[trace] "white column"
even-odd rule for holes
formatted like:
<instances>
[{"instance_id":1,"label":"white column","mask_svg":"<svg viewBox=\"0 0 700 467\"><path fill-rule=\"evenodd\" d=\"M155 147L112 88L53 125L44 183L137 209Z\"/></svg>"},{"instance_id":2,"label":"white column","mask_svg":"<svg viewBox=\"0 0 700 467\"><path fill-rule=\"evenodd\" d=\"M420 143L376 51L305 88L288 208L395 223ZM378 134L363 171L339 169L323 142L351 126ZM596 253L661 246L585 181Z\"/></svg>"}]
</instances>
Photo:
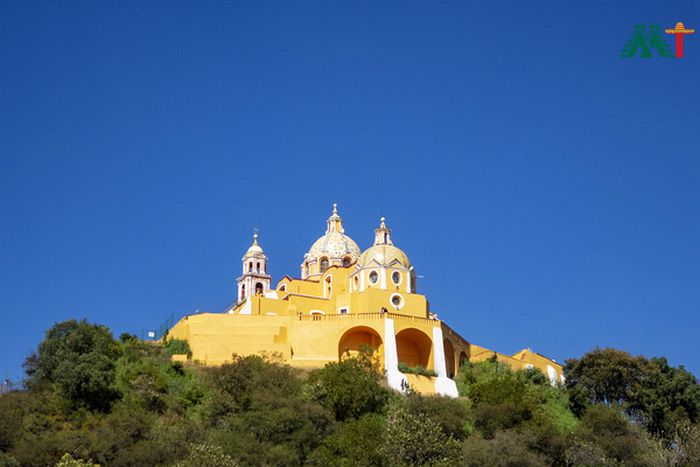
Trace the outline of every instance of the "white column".
<instances>
[{"instance_id":1,"label":"white column","mask_svg":"<svg viewBox=\"0 0 700 467\"><path fill-rule=\"evenodd\" d=\"M456 384L453 380L447 377L447 372L446 367L444 350L443 335L441 327L437 326L433 328L433 343L434 367L435 371L438 375L435 382L435 391L437 394L455 398L459 396Z\"/></svg>"},{"instance_id":2,"label":"white column","mask_svg":"<svg viewBox=\"0 0 700 467\"><path fill-rule=\"evenodd\" d=\"M386 283L387 285L386 278L386 274L387 272L385 268L383 266L380 270L381 273L380 278L380 287L382 290L386 290Z\"/></svg>"},{"instance_id":3,"label":"white column","mask_svg":"<svg viewBox=\"0 0 700 467\"><path fill-rule=\"evenodd\" d=\"M384 352L385 360L384 365L386 372L388 385L392 388L398 391L405 392L408 386L408 383L405 377L398 369L398 355L395 335L394 320L389 318L385 318L384 343Z\"/></svg>"}]
</instances>

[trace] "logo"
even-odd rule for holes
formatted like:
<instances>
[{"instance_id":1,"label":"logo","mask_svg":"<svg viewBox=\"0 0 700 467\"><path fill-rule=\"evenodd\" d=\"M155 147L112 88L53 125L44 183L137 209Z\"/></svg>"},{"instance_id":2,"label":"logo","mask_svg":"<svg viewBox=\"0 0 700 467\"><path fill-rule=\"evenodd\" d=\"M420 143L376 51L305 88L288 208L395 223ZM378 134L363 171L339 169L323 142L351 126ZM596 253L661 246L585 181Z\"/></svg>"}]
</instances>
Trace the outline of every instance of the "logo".
<instances>
[{"instance_id":1,"label":"logo","mask_svg":"<svg viewBox=\"0 0 700 467\"><path fill-rule=\"evenodd\" d=\"M659 25L635 25L632 35L626 44L621 54L621 58L635 58L638 54L642 58L652 58L654 55L653 50L660 58L683 58L683 44L684 36L695 32L695 29L686 29L682 23L679 21L674 29L665 29L665 33L669 35L675 35L676 41L676 46L675 55L663 36Z\"/></svg>"}]
</instances>

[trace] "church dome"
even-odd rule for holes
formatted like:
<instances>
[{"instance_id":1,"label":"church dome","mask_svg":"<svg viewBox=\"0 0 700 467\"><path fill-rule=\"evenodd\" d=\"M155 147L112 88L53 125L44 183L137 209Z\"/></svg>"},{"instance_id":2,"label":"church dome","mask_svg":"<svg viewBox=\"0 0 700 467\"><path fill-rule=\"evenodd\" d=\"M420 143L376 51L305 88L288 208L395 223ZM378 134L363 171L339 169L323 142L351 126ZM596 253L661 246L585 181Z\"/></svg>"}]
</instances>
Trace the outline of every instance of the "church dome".
<instances>
[{"instance_id":1,"label":"church dome","mask_svg":"<svg viewBox=\"0 0 700 467\"><path fill-rule=\"evenodd\" d=\"M305 256L305 259L310 260L317 259L323 256L327 256L330 258L342 258L346 256L351 256L354 262L361 253L360 249L354 240L345 234L342 223L342 219L338 213L337 204L333 203L333 211L327 222L327 228L325 234L314 242Z\"/></svg>"},{"instance_id":2,"label":"church dome","mask_svg":"<svg viewBox=\"0 0 700 467\"><path fill-rule=\"evenodd\" d=\"M363 252L358 260L357 265L358 268L367 268L373 266L411 268L411 264L407 255L399 248L393 245L390 233L392 232L386 226L384 216L380 221L380 227L375 230L375 244Z\"/></svg>"},{"instance_id":3,"label":"church dome","mask_svg":"<svg viewBox=\"0 0 700 467\"><path fill-rule=\"evenodd\" d=\"M328 232L314 242L306 255L310 258L318 258L325 255L331 258L341 258L345 256L352 256L354 261L360 255L361 251L358 245L348 236L339 232Z\"/></svg>"},{"instance_id":4,"label":"church dome","mask_svg":"<svg viewBox=\"0 0 700 467\"><path fill-rule=\"evenodd\" d=\"M393 266L397 266L409 269L411 265L410 261L406 254L400 249L392 245L382 244L384 245L374 245L363 252L357 263L359 267L364 268L374 266L382 266L386 267Z\"/></svg>"},{"instance_id":5,"label":"church dome","mask_svg":"<svg viewBox=\"0 0 700 467\"><path fill-rule=\"evenodd\" d=\"M332 213L327 222L327 228L325 234L316 240L304 256L304 261L301 266L302 268L302 278L312 277L323 273L328 266L337 265L346 267L355 262L362 252L354 240L344 233L342 219L338 213L337 204L334 204Z\"/></svg>"}]
</instances>

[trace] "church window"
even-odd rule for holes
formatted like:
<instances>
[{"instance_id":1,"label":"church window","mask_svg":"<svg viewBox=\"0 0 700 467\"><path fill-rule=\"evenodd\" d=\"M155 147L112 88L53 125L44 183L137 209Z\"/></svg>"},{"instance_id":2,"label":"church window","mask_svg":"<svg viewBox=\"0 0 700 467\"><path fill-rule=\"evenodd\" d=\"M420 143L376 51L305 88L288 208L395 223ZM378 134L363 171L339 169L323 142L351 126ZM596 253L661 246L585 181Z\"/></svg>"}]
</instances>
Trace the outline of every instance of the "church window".
<instances>
[{"instance_id":1,"label":"church window","mask_svg":"<svg viewBox=\"0 0 700 467\"><path fill-rule=\"evenodd\" d=\"M395 270L392 274L392 280L395 285L399 285L401 282L401 276L400 272L396 271Z\"/></svg>"},{"instance_id":2,"label":"church window","mask_svg":"<svg viewBox=\"0 0 700 467\"><path fill-rule=\"evenodd\" d=\"M402 307L403 305L403 300L401 296L397 294L393 294L390 299L393 306L397 308L397 309Z\"/></svg>"},{"instance_id":3,"label":"church window","mask_svg":"<svg viewBox=\"0 0 700 467\"><path fill-rule=\"evenodd\" d=\"M246 295L245 284L243 284L241 288L241 301L245 299Z\"/></svg>"},{"instance_id":4,"label":"church window","mask_svg":"<svg viewBox=\"0 0 700 467\"><path fill-rule=\"evenodd\" d=\"M326 258L322 258L320 262L320 273L323 273L328 269L329 265L329 260Z\"/></svg>"},{"instance_id":5,"label":"church window","mask_svg":"<svg viewBox=\"0 0 700 467\"><path fill-rule=\"evenodd\" d=\"M253 262L251 262L253 261L249 262L248 268L248 272L252 272L253 266Z\"/></svg>"},{"instance_id":6,"label":"church window","mask_svg":"<svg viewBox=\"0 0 700 467\"><path fill-rule=\"evenodd\" d=\"M347 257L346 256L343 260L343 267L349 267L351 264L351 258Z\"/></svg>"},{"instance_id":7,"label":"church window","mask_svg":"<svg viewBox=\"0 0 700 467\"><path fill-rule=\"evenodd\" d=\"M359 286L359 276L357 275L355 275L354 280L354 284L356 290Z\"/></svg>"},{"instance_id":8,"label":"church window","mask_svg":"<svg viewBox=\"0 0 700 467\"><path fill-rule=\"evenodd\" d=\"M378 281L378 273L375 271L371 271L369 275L369 279L372 284L376 284Z\"/></svg>"},{"instance_id":9,"label":"church window","mask_svg":"<svg viewBox=\"0 0 700 467\"><path fill-rule=\"evenodd\" d=\"M263 284L259 282L255 284L255 294L258 295L262 295L263 291Z\"/></svg>"},{"instance_id":10,"label":"church window","mask_svg":"<svg viewBox=\"0 0 700 467\"><path fill-rule=\"evenodd\" d=\"M257 262L257 267L256 272L260 273L259 272L261 271L260 266L260 262Z\"/></svg>"}]
</instances>

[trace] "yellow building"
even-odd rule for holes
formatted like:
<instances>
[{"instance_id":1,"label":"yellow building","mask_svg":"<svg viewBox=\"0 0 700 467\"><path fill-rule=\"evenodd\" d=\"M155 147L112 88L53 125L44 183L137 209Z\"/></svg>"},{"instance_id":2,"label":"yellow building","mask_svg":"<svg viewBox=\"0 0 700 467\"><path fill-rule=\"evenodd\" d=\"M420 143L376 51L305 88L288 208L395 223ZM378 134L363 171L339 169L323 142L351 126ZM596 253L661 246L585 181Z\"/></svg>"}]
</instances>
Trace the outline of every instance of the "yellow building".
<instances>
[{"instance_id":1,"label":"yellow building","mask_svg":"<svg viewBox=\"0 0 700 467\"><path fill-rule=\"evenodd\" d=\"M373 245L363 252L344 230L342 220L335 204L324 235L314 242L301 263L301 278L283 277L271 289L271 276L267 274L267 258L255 234L251 246L242 258L242 274L237 280L237 301L225 313L203 313L185 316L169 332L169 337L188 340L192 359L208 365L216 365L231 361L233 355L277 353L293 367L316 368L357 352L364 345L370 346L383 364L388 384L396 390L405 391L409 386L416 391L457 397L457 389L453 379L463 362L495 358L517 369L537 367L554 383L563 380L561 365L528 349L509 356L470 343L430 311L426 297L417 292L415 271L407 255L393 243L391 233L383 217L375 232ZM415 375L417 367L432 371L436 376Z\"/></svg>"}]
</instances>

